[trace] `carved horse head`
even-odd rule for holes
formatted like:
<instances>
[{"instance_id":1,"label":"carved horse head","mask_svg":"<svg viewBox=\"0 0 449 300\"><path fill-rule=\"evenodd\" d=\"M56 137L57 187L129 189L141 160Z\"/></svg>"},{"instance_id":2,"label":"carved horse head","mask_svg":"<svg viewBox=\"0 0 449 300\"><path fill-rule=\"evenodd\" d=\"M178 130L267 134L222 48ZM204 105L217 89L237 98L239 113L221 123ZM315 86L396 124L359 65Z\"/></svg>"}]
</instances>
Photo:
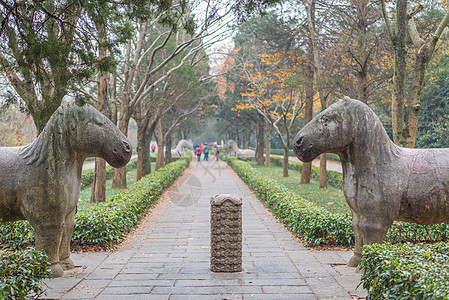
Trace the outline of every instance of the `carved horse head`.
<instances>
[{"instance_id":1,"label":"carved horse head","mask_svg":"<svg viewBox=\"0 0 449 300\"><path fill-rule=\"evenodd\" d=\"M310 162L319 155L326 152L338 153L351 144L354 138L353 129L353 119L351 116L351 104L356 101L346 97L345 98L333 104L319 114L302 128L297 134L293 141L293 149L297 157L304 162Z\"/></svg>"},{"instance_id":2,"label":"carved horse head","mask_svg":"<svg viewBox=\"0 0 449 300\"><path fill-rule=\"evenodd\" d=\"M70 102L60 106L50 119L40 136L32 143L24 147L21 152L21 156L27 160L27 164L34 164L39 165L49 156L56 156L69 151L78 153L83 159L87 157L99 157L103 158L112 166L116 168L123 167L130 160L132 153L132 149L125 135L106 117L93 107L89 105L80 106L74 102Z\"/></svg>"}]
</instances>

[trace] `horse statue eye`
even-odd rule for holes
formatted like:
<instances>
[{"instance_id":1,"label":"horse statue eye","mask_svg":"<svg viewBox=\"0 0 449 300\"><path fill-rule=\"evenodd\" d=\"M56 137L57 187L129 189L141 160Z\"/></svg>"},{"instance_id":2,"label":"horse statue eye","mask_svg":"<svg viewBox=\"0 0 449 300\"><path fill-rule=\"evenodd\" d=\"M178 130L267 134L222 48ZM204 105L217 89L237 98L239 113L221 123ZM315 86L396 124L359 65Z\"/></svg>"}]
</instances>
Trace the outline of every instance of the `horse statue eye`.
<instances>
[{"instance_id":1,"label":"horse statue eye","mask_svg":"<svg viewBox=\"0 0 449 300\"><path fill-rule=\"evenodd\" d=\"M93 118L92 123L99 126L103 126L104 124L104 122L102 120L98 119L94 119Z\"/></svg>"}]
</instances>

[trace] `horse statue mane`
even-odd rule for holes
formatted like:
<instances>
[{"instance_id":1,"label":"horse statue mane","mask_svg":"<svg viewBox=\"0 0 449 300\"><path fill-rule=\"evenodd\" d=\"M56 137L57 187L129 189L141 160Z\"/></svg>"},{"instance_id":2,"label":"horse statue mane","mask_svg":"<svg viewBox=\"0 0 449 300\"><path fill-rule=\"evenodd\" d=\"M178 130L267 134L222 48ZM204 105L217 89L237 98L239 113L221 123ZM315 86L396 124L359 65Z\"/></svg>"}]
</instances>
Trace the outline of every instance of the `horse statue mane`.
<instances>
[{"instance_id":1,"label":"horse statue mane","mask_svg":"<svg viewBox=\"0 0 449 300\"><path fill-rule=\"evenodd\" d=\"M393 143L388 135L379 118L374 112L374 111L361 101L355 100L348 97L344 97L343 100L332 105L336 106L340 106L340 109L345 109L358 124L356 133L358 141L358 144L363 145L364 148L375 149L376 160L385 163L389 161L393 156L398 157L401 151L400 147Z\"/></svg>"},{"instance_id":2,"label":"horse statue mane","mask_svg":"<svg viewBox=\"0 0 449 300\"><path fill-rule=\"evenodd\" d=\"M94 115L93 113L89 114L85 113L86 109L91 110L89 106L80 106L74 102L69 102L60 106L50 118L41 134L31 143L23 147L19 153L20 157L26 160L27 165L33 165L37 167L43 163L49 156L54 156L62 150L65 143L70 142L66 140L68 134L71 130L76 131L73 133L79 135L83 132L80 128L92 120Z\"/></svg>"}]
</instances>

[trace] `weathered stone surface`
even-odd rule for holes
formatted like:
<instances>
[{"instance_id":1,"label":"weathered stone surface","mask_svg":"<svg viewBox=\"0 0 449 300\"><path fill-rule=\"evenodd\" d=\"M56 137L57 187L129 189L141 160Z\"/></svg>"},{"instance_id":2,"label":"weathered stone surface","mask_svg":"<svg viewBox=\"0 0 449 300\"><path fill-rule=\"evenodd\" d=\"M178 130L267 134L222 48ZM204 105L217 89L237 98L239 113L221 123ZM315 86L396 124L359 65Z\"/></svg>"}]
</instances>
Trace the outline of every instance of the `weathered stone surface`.
<instances>
[{"instance_id":1,"label":"weathered stone surface","mask_svg":"<svg viewBox=\"0 0 449 300\"><path fill-rule=\"evenodd\" d=\"M61 276L64 269L71 269L75 266L70 258L70 242L74 225L74 216L80 190L82 166L86 157L101 157L114 167L123 167L130 159L132 152L130 145L126 138L112 122L90 105L80 106L74 103L68 103L61 106L53 115L40 135L35 141L24 147L0 147L0 205L0 222L7 222L27 219L35 229L36 241L36 248L47 253L54 276Z\"/></svg>"},{"instance_id":2,"label":"weathered stone surface","mask_svg":"<svg viewBox=\"0 0 449 300\"><path fill-rule=\"evenodd\" d=\"M376 114L366 105L359 101L346 97L319 114L296 135L293 144L293 148L298 158L305 162L310 162L321 153L330 152L338 154L342 161L345 197L352 211L355 240L354 255L347 265L356 267L361 257L361 252L363 244L381 243L393 221L397 220L422 224L435 224L449 221L449 149L411 149L398 147L391 141Z\"/></svg>"},{"instance_id":3,"label":"weathered stone surface","mask_svg":"<svg viewBox=\"0 0 449 300\"><path fill-rule=\"evenodd\" d=\"M185 140L180 140L174 150L171 150L171 153L172 157L176 157L185 156L186 154L186 150L193 150L193 144Z\"/></svg>"},{"instance_id":4,"label":"weathered stone surface","mask_svg":"<svg viewBox=\"0 0 449 300\"><path fill-rule=\"evenodd\" d=\"M239 149L237 143L233 140L228 140L224 146L223 150L230 156L250 157L254 157L255 153L255 151L250 149Z\"/></svg>"},{"instance_id":5,"label":"weathered stone surface","mask_svg":"<svg viewBox=\"0 0 449 300\"><path fill-rule=\"evenodd\" d=\"M238 272L242 271L242 197L232 194L222 194L213 196L210 201L211 207L211 256L210 269L214 272Z\"/></svg>"}]
</instances>

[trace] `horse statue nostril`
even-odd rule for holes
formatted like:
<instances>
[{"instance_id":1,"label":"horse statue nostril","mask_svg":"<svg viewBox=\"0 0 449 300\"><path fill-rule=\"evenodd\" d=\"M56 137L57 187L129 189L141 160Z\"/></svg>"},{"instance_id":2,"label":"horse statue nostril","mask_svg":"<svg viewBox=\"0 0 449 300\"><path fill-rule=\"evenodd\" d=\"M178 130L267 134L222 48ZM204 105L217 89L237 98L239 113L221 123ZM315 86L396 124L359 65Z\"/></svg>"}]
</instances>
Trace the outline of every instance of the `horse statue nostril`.
<instances>
[{"instance_id":1,"label":"horse statue nostril","mask_svg":"<svg viewBox=\"0 0 449 300\"><path fill-rule=\"evenodd\" d=\"M130 152L131 151L131 147L129 143L125 141L123 141L123 144L126 152Z\"/></svg>"},{"instance_id":2,"label":"horse statue nostril","mask_svg":"<svg viewBox=\"0 0 449 300\"><path fill-rule=\"evenodd\" d=\"M298 137L296 141L295 142L296 147L298 147L298 148L302 146L303 138L304 137Z\"/></svg>"}]
</instances>

